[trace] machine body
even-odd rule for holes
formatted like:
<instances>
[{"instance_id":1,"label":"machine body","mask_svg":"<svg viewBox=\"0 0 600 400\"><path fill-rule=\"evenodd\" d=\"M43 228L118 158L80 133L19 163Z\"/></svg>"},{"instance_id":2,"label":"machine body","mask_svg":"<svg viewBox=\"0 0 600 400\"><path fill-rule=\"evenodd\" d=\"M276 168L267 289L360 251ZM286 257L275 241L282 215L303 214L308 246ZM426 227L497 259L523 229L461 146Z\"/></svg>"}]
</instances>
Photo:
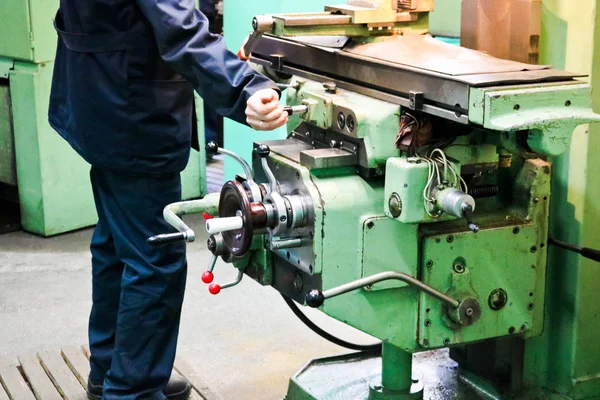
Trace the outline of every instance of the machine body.
<instances>
[{"instance_id":1,"label":"machine body","mask_svg":"<svg viewBox=\"0 0 600 400\"><path fill-rule=\"evenodd\" d=\"M347 6L327 7L325 14L258 16L244 52L256 66L286 87L290 118L288 139L255 143L252 167L239 159L246 173L225 184L218 201L218 220L208 220L209 250L240 270L238 282L244 274L302 304L320 308L326 314L382 340L382 356L355 355L311 363L291 380L288 399L422 399L422 383L411 373L413 353L448 347L461 366L482 378L507 377L508 384L494 383L510 397L541 388L523 385L523 349L512 352L508 374L494 367L498 362L483 371L473 349L503 341L520 344L544 331L548 234L552 170L551 157L566 152L575 126L600 120L591 110L591 87L579 75L553 69L499 60L473 51L444 44L423 33L430 4L416 2L352 2ZM337 368L339 380L318 384L318 377L324 368ZM186 233L186 226L177 223L178 230Z\"/></svg>"}]
</instances>

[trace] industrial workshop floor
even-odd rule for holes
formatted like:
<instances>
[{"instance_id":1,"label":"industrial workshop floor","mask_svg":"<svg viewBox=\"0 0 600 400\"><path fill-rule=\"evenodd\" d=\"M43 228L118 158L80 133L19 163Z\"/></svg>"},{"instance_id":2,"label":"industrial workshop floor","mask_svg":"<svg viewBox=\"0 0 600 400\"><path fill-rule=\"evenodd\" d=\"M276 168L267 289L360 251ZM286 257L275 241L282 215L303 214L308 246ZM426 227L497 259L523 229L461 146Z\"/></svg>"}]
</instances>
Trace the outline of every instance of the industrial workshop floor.
<instances>
[{"instance_id":1,"label":"industrial workshop floor","mask_svg":"<svg viewBox=\"0 0 600 400\"><path fill-rule=\"evenodd\" d=\"M281 400L285 394L289 378L309 359L339 354L347 351L325 341L303 326L289 310L276 292L245 279L239 287L224 291L218 296L211 296L199 278L209 261L209 253L204 249L205 237L199 237L197 243L189 246L189 274L178 353L201 374L210 387L228 400ZM86 321L91 304L90 265L88 247L91 229L44 240L22 232L16 232L0 235L0 360L86 343ZM471 399L476 397L456 394L457 382L454 364L447 359L444 353L420 356L419 368L426 376L426 398L433 400ZM372 339L310 310L309 315L326 329L348 340L369 344ZM217 264L216 280L223 283L235 277L235 270L223 264ZM198 232L202 232L200 219L190 218L191 224Z\"/></svg>"}]
</instances>

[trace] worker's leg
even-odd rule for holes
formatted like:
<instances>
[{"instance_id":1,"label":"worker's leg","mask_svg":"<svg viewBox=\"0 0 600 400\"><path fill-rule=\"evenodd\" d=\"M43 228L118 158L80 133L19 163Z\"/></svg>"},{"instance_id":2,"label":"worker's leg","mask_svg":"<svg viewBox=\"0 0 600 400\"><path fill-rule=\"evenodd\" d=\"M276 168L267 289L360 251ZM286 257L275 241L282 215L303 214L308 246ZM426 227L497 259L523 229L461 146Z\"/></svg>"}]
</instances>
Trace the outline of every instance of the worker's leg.
<instances>
[{"instance_id":1,"label":"worker's leg","mask_svg":"<svg viewBox=\"0 0 600 400\"><path fill-rule=\"evenodd\" d=\"M95 170L103 208L110 226L118 256L125 265L121 286L121 294L116 329L115 344L111 367L104 382L104 398L108 400L117 399L164 399L162 391L169 379L174 362L187 268L184 242L160 247L150 247L145 240L152 235L174 231L162 218L162 211L167 204L181 200L180 175L176 174L158 178L125 175L103 170Z\"/></svg>"},{"instance_id":2,"label":"worker's leg","mask_svg":"<svg viewBox=\"0 0 600 400\"><path fill-rule=\"evenodd\" d=\"M99 219L93 234L91 243L92 263L92 293L93 303L89 323L90 367L91 367L89 379L93 385L101 385L111 364L115 339L115 334L120 297L120 289L124 265L117 256L112 235L101 204L102 199L97 190L93 171L91 172L91 181Z\"/></svg>"}]
</instances>

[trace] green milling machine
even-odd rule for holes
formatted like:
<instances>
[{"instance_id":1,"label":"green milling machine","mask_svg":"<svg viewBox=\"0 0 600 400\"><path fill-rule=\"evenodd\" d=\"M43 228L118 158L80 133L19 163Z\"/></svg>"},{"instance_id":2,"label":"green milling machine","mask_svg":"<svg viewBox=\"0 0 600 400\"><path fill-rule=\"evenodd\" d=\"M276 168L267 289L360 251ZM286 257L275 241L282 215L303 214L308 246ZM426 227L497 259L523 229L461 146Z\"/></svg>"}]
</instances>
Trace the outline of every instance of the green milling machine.
<instances>
[{"instance_id":1,"label":"green milling machine","mask_svg":"<svg viewBox=\"0 0 600 400\"><path fill-rule=\"evenodd\" d=\"M179 232L148 239L154 246L180 240L195 241L196 235L179 217L190 214L207 212L208 249L214 254L203 280L210 284L218 257L238 269L238 279L223 285L212 283L209 289L214 295L239 283L245 275L282 293L290 301L318 308L329 316L380 339L382 346L371 346L369 351L311 361L291 379L286 400L370 399L423 399L423 380L412 371L414 353L450 347L451 357L459 363L461 376L488 399L600 399L600 356L567 351L574 339L567 329L587 337L597 335L595 319L579 320L572 311L597 307L584 283L568 277L568 265L549 264L549 247L567 245L549 237L553 160L569 150L572 134L577 126L600 121L600 116L593 113L591 87L579 74L492 58L482 53L442 43L428 35L428 17L433 1L350 0L348 5L328 6L324 12L257 16L242 52L257 69L276 80L286 90L289 118L287 139L254 143L251 166L239 155L215 145L210 148L237 161L244 172L225 184L221 192L196 201L173 204L165 208L165 217ZM569 249L598 261L598 251L573 247ZM561 302L577 289L583 292L573 304ZM573 358L585 363L585 375Z\"/></svg>"}]
</instances>

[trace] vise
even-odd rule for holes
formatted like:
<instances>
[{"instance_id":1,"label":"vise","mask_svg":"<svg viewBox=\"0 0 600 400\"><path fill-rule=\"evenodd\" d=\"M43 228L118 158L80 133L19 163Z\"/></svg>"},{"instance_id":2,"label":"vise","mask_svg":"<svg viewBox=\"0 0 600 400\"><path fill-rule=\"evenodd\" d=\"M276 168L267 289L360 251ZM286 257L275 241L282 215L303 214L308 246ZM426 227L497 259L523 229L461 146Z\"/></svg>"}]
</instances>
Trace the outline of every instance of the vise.
<instances>
[{"instance_id":1,"label":"vise","mask_svg":"<svg viewBox=\"0 0 600 400\"><path fill-rule=\"evenodd\" d=\"M549 67L511 62L440 42L425 33L430 1L351 1L348 5L327 7L325 13L261 16L254 19L254 31L240 54L287 90L288 139L260 142L254 145L252 166L230 151L211 145L209 150L237 159L245 173L226 183L220 193L198 201L175 204L166 208L165 217L180 232L151 238L154 245L175 240L195 241L195 234L179 217L184 214L207 212L208 247L214 256L203 278L214 295L237 284L246 275L282 293L289 300L317 308L332 317L382 340L382 344L368 348L375 351L313 362L292 378L287 399L418 399L423 397L423 384L412 372L412 354L447 347L464 368L493 381L499 373L489 360L488 374L476 369L481 360L473 346L509 338L526 341L543 333L552 166L550 159L568 150L573 130L579 125L600 120L591 110L591 87L578 75ZM218 256L238 269L238 279L221 286L213 283L213 272ZM502 389L515 394L528 389L523 383L524 367ZM328 368L338 371L334 381L319 378ZM523 366L523 351L510 362Z\"/></svg>"}]
</instances>

